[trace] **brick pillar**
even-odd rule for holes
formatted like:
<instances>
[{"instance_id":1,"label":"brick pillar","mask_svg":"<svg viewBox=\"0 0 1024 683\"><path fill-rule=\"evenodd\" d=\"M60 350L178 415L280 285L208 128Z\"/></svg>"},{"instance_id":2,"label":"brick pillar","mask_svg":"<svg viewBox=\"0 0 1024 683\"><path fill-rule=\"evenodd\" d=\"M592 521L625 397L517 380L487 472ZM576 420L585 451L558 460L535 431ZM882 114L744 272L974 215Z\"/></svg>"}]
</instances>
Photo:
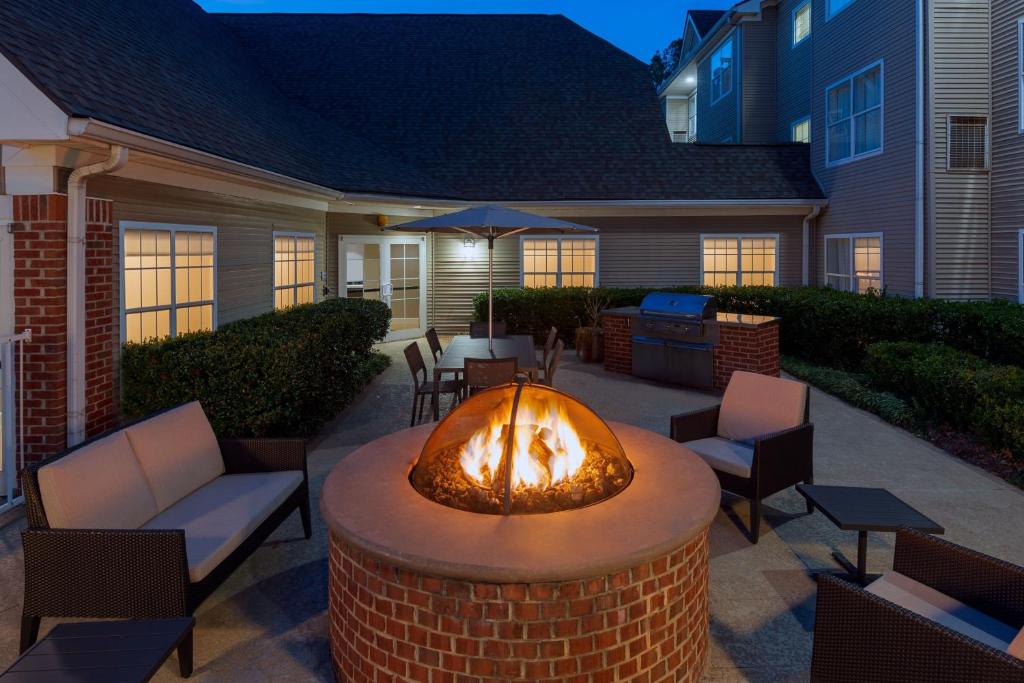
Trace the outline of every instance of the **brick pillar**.
<instances>
[{"instance_id":1,"label":"brick pillar","mask_svg":"<svg viewBox=\"0 0 1024 683\"><path fill-rule=\"evenodd\" d=\"M743 325L721 324L720 329L720 344L715 348L714 359L714 389L720 392L724 391L734 371L741 370L778 377L780 373L779 320L757 325Z\"/></svg>"},{"instance_id":2,"label":"brick pillar","mask_svg":"<svg viewBox=\"0 0 1024 683\"><path fill-rule=\"evenodd\" d=\"M600 323L604 333L604 368L608 371L628 374L632 374L632 348L630 322L630 318L624 315L604 314L601 319Z\"/></svg>"},{"instance_id":3,"label":"brick pillar","mask_svg":"<svg viewBox=\"0 0 1024 683\"><path fill-rule=\"evenodd\" d=\"M37 461L65 449L67 433L67 397L66 374L67 332L66 319L67 197L61 194L14 196L14 222L19 224L14 235L15 330L33 329L33 340L25 345L25 454L27 462ZM109 201L89 199L87 210L86 375L87 393L87 429L90 436L115 424L117 415L114 356L118 337L115 257L116 249Z\"/></svg>"}]
</instances>

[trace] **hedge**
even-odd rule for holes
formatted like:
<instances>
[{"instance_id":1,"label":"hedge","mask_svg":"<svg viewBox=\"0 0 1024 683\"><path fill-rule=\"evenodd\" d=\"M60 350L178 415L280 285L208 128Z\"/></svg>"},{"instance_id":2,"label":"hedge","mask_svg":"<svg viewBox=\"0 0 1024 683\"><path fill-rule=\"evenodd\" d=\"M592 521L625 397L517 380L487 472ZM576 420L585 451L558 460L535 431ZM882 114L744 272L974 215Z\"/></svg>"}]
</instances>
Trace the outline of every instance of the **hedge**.
<instances>
[{"instance_id":1,"label":"hedge","mask_svg":"<svg viewBox=\"0 0 1024 683\"><path fill-rule=\"evenodd\" d=\"M782 360L782 367L786 372L815 386L861 409L875 414L890 423L905 428L913 428L918 421L913 409L907 402L890 392L879 390L871 386L870 378L861 374L813 365L792 357L784 356Z\"/></svg>"},{"instance_id":2,"label":"hedge","mask_svg":"<svg viewBox=\"0 0 1024 683\"><path fill-rule=\"evenodd\" d=\"M331 299L318 304L301 306L228 324L215 331L185 334L173 339L125 344L122 355L122 411L130 419L193 400L200 400L216 432L221 437L310 437L361 391L366 384L388 364L387 358L372 351L372 344L385 338L390 320L390 310L382 302L350 299Z\"/></svg>"},{"instance_id":3,"label":"hedge","mask_svg":"<svg viewBox=\"0 0 1024 683\"><path fill-rule=\"evenodd\" d=\"M823 288L743 287L710 288L691 286L659 289L665 291L715 295L720 311L781 316L781 352L818 365L855 370L862 369L869 345L883 341L905 341L946 344L994 362L1024 366L1024 306L1007 302L953 302L931 299L908 299L892 296L860 295ZM650 288L615 289L551 288L547 289L498 289L494 296L494 318L508 321L512 331L533 334L539 342L551 326L557 327L563 339L571 341L575 328L587 322L586 303L588 295L606 299L610 307L638 305ZM486 319L487 306L486 293L474 298L476 319Z\"/></svg>"},{"instance_id":4,"label":"hedge","mask_svg":"<svg viewBox=\"0 0 1024 683\"><path fill-rule=\"evenodd\" d=\"M1024 367L996 364L943 344L921 344L906 342L883 342L868 348L867 370L875 386L889 389L909 399L918 412L934 423L945 424L970 433L994 448L1007 448L1018 458L1024 458Z\"/></svg>"}]
</instances>

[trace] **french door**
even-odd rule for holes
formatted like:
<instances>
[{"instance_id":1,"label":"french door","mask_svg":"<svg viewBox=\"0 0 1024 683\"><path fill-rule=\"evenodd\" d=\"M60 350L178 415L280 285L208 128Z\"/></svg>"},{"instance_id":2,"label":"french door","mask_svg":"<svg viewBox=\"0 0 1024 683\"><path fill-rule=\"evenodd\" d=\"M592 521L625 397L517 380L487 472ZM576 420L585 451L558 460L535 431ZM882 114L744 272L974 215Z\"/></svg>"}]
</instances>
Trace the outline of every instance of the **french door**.
<instances>
[{"instance_id":1,"label":"french door","mask_svg":"<svg viewBox=\"0 0 1024 683\"><path fill-rule=\"evenodd\" d=\"M9 202L0 207L0 512L20 502L20 493L17 489L17 473L22 460L17 437L20 425L20 414L21 396L16 385L15 365L19 355L20 345L27 335L14 335L13 292L13 247L11 235L6 228ZM0 198L0 203L9 199L5 197Z\"/></svg>"},{"instance_id":2,"label":"french door","mask_svg":"<svg viewBox=\"0 0 1024 683\"><path fill-rule=\"evenodd\" d=\"M381 300L386 303L392 311L391 325L386 341L417 338L424 334L426 327L426 259L425 238L420 236L379 236L343 235L339 238L339 297Z\"/></svg>"}]
</instances>

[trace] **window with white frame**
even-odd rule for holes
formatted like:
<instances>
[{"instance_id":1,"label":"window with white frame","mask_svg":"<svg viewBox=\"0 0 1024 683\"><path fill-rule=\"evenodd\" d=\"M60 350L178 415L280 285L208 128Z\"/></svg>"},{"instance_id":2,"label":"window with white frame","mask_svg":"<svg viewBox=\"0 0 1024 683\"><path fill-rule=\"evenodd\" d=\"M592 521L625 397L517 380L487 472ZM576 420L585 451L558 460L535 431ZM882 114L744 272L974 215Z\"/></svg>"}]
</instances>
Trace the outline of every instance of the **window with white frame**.
<instances>
[{"instance_id":1,"label":"window with white frame","mask_svg":"<svg viewBox=\"0 0 1024 683\"><path fill-rule=\"evenodd\" d=\"M792 29L793 33L792 44L794 47L802 42L811 35L811 0L805 0L805 2L795 8L792 15Z\"/></svg>"},{"instance_id":2,"label":"window with white frame","mask_svg":"<svg viewBox=\"0 0 1024 683\"><path fill-rule=\"evenodd\" d=\"M551 237L549 238L522 238L522 282L524 287L597 287L597 238Z\"/></svg>"},{"instance_id":3,"label":"window with white frame","mask_svg":"<svg viewBox=\"0 0 1024 683\"><path fill-rule=\"evenodd\" d=\"M122 333L125 341L139 342L192 332L213 330L216 325L216 231L214 227L132 223L123 223L122 228Z\"/></svg>"},{"instance_id":4,"label":"window with white frame","mask_svg":"<svg viewBox=\"0 0 1024 683\"><path fill-rule=\"evenodd\" d=\"M717 236L707 235L702 237L702 281L705 286L775 286L778 281L778 237L774 235L727 235Z\"/></svg>"},{"instance_id":5,"label":"window with white frame","mask_svg":"<svg viewBox=\"0 0 1024 683\"><path fill-rule=\"evenodd\" d=\"M711 102L713 104L731 92L733 88L734 72L734 41L731 35L712 53L710 58Z\"/></svg>"},{"instance_id":6,"label":"window with white frame","mask_svg":"<svg viewBox=\"0 0 1024 683\"><path fill-rule=\"evenodd\" d=\"M791 138L792 142L806 144L810 142L810 117L805 117L793 123L791 127Z\"/></svg>"},{"instance_id":7,"label":"window with white frame","mask_svg":"<svg viewBox=\"0 0 1024 683\"><path fill-rule=\"evenodd\" d=\"M948 118L947 167L951 170L987 170L989 158L988 127L988 118L984 116L959 116L955 115Z\"/></svg>"},{"instance_id":8,"label":"window with white frame","mask_svg":"<svg viewBox=\"0 0 1024 683\"><path fill-rule=\"evenodd\" d=\"M311 233L292 233L274 232L274 309L282 309L301 304L315 303L315 236Z\"/></svg>"},{"instance_id":9,"label":"window with white frame","mask_svg":"<svg viewBox=\"0 0 1024 683\"><path fill-rule=\"evenodd\" d=\"M688 99L687 110L688 108L688 126L687 124L688 137L687 141L691 142L696 140L697 130L697 91L695 89Z\"/></svg>"},{"instance_id":10,"label":"window with white frame","mask_svg":"<svg viewBox=\"0 0 1024 683\"><path fill-rule=\"evenodd\" d=\"M827 6L827 17L830 19L854 2L854 0L826 0Z\"/></svg>"},{"instance_id":11,"label":"window with white frame","mask_svg":"<svg viewBox=\"0 0 1024 683\"><path fill-rule=\"evenodd\" d=\"M883 142L883 78L882 63L876 63L830 86L826 92L826 146L828 164L834 164L871 155L881 151Z\"/></svg>"},{"instance_id":12,"label":"window with white frame","mask_svg":"<svg viewBox=\"0 0 1024 683\"><path fill-rule=\"evenodd\" d=\"M825 236L825 285L840 290L861 293L872 291L882 292L882 236L878 234L850 234Z\"/></svg>"}]
</instances>

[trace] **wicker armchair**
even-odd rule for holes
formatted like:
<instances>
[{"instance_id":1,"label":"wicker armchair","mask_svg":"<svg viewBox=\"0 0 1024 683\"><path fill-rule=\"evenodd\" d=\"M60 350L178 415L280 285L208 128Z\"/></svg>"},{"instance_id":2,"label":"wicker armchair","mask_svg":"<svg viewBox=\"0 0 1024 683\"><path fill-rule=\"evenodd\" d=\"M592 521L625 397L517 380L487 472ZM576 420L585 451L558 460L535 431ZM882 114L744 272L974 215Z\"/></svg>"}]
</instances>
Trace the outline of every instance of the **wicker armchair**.
<instances>
[{"instance_id":1,"label":"wicker armchair","mask_svg":"<svg viewBox=\"0 0 1024 683\"><path fill-rule=\"evenodd\" d=\"M823 683L886 682L985 681L989 683L1024 682L1024 660L873 593L870 586L864 588L831 575L819 574L811 679ZM1010 632L1024 628L1024 569L921 532L901 529L897 532L893 571L997 621Z\"/></svg>"}]
</instances>

